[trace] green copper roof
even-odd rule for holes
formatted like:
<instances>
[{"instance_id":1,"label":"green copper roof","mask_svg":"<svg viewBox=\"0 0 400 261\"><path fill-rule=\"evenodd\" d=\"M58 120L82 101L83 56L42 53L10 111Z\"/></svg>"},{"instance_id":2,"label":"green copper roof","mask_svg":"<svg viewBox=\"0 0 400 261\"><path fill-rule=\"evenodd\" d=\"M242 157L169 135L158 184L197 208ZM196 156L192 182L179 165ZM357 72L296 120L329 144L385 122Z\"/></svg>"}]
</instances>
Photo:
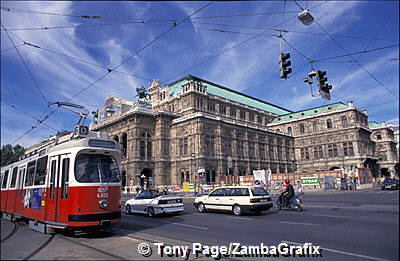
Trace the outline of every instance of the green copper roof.
<instances>
[{"instance_id":1,"label":"green copper roof","mask_svg":"<svg viewBox=\"0 0 400 261\"><path fill-rule=\"evenodd\" d=\"M368 127L371 128L379 127L381 125L374 121L370 121L372 122L368 122Z\"/></svg>"},{"instance_id":2,"label":"green copper roof","mask_svg":"<svg viewBox=\"0 0 400 261\"><path fill-rule=\"evenodd\" d=\"M189 75L179 80L174 82L169 85L170 96L174 96L182 91L182 85L183 85L193 79L201 82L207 87L206 92L213 95L243 104L248 106L266 111L274 114L279 115L290 113L291 111L275 105L266 102L250 96L241 93L208 81Z\"/></svg>"},{"instance_id":3,"label":"green copper roof","mask_svg":"<svg viewBox=\"0 0 400 261\"><path fill-rule=\"evenodd\" d=\"M295 119L306 116L311 116L316 115L321 113L325 113L333 111L343 109L348 107L343 103L342 102L338 102L338 103L331 104L313 108L297 112L281 115L275 118L272 122L273 123L277 123L288 120Z\"/></svg>"}]
</instances>

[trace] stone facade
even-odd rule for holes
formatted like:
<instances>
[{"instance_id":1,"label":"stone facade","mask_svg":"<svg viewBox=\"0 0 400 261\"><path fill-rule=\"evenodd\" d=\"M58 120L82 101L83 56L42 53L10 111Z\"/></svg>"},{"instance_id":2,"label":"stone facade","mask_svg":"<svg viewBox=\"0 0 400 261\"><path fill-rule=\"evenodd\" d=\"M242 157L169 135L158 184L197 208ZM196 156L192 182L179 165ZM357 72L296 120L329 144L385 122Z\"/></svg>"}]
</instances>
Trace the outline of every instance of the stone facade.
<instances>
[{"instance_id":1,"label":"stone facade","mask_svg":"<svg viewBox=\"0 0 400 261\"><path fill-rule=\"evenodd\" d=\"M358 167L365 167L367 160L372 161L378 159L375 155L375 143L369 138L372 132L368 127L368 122L366 113L355 108L351 101L347 106L342 103L327 105L322 107L314 108L275 118L269 127L278 131L292 132L295 139L295 152L297 169L300 171L309 171L343 169L354 169Z\"/></svg>"},{"instance_id":2,"label":"stone facade","mask_svg":"<svg viewBox=\"0 0 400 261\"><path fill-rule=\"evenodd\" d=\"M394 129L384 123L380 125L376 126L371 126L372 132L371 138L376 144L376 154L379 160L380 167L384 171L389 171L390 174L393 175L395 174L395 165L399 163L398 152L398 148L396 147L397 141L395 140Z\"/></svg>"},{"instance_id":3,"label":"stone facade","mask_svg":"<svg viewBox=\"0 0 400 261\"><path fill-rule=\"evenodd\" d=\"M143 185L145 176L153 185L181 184L185 181L192 183L218 183L220 176L230 175L239 176L250 174L256 169L269 169L274 173L282 173L308 170L313 171L317 170L348 169L374 164L378 161L375 151L375 142L370 138L372 131L368 126L368 118L365 112L356 109L352 103L347 104L339 103L298 112L294 112L193 76L187 76L162 88L156 80L152 82L148 89L151 105L141 102L135 103L108 96L104 107L98 110L104 112L104 117L91 124L91 129L97 131L105 131L108 135L122 144L123 150L123 159L121 165L124 186L132 186ZM198 169L204 170L204 174L198 175Z\"/></svg>"},{"instance_id":4,"label":"stone facade","mask_svg":"<svg viewBox=\"0 0 400 261\"><path fill-rule=\"evenodd\" d=\"M190 76L184 78L184 82L174 83L161 89L156 80L149 87L149 94L151 98L151 108L144 104L133 104L128 110L91 124L91 129L95 131L106 131L110 137L121 142L123 148L122 172L128 186L142 185L144 176L151 179L154 185L177 184L187 181L192 183L201 182L211 183L218 182L219 175L242 175L249 174L256 169L270 169L274 172L290 172L295 171L294 156L294 140L292 136L267 129L267 125L276 115L276 110L285 113L289 111L223 87L213 84L214 91L228 92L237 99L241 99L259 103L258 108L243 104L209 93L206 88L212 84ZM205 170L204 176L197 175L199 167ZM112 107L112 98L108 97L106 106ZM176 84L181 84L179 93L175 93ZM115 104L119 104L121 100L114 98ZM272 112L260 108L271 108Z\"/></svg>"}]
</instances>

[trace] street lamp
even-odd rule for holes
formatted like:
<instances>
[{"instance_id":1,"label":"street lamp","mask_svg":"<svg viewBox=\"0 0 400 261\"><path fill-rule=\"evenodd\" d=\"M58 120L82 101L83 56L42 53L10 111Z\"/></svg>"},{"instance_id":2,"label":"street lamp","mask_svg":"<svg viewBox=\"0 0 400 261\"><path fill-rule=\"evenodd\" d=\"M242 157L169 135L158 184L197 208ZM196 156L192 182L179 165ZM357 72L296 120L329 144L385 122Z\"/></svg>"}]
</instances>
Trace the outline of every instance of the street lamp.
<instances>
[{"instance_id":1,"label":"street lamp","mask_svg":"<svg viewBox=\"0 0 400 261\"><path fill-rule=\"evenodd\" d=\"M196 168L194 168L195 170L195 172L193 171L193 158L195 158L195 153L192 152L191 155L191 174L194 175L194 193L196 196L197 181L197 177Z\"/></svg>"},{"instance_id":2,"label":"street lamp","mask_svg":"<svg viewBox=\"0 0 400 261\"><path fill-rule=\"evenodd\" d=\"M309 25L313 23L314 19L312 15L310 14L308 10L302 10L298 15L298 19L305 25Z\"/></svg>"}]
</instances>

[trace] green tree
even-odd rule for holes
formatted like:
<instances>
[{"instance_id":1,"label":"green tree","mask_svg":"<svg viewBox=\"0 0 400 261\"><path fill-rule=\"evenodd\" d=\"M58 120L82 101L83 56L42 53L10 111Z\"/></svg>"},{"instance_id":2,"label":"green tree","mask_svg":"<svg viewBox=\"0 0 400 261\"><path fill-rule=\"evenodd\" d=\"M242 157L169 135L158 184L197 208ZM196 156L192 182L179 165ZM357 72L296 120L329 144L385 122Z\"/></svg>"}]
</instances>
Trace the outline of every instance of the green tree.
<instances>
[{"instance_id":1,"label":"green tree","mask_svg":"<svg viewBox=\"0 0 400 261\"><path fill-rule=\"evenodd\" d=\"M5 166L14 162L18 161L19 157L23 155L26 149L18 144L15 146L10 145L12 144L6 144L8 145L3 145L1 149L1 166Z\"/></svg>"}]
</instances>

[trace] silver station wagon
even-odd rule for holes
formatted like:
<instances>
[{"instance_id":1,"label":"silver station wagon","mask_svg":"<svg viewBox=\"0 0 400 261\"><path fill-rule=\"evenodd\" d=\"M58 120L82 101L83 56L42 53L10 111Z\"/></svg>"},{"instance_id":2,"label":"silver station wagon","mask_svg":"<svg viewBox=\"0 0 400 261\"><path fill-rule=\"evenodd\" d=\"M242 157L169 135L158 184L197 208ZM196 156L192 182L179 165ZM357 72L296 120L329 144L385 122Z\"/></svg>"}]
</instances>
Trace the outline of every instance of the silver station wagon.
<instances>
[{"instance_id":1,"label":"silver station wagon","mask_svg":"<svg viewBox=\"0 0 400 261\"><path fill-rule=\"evenodd\" d=\"M215 189L208 195L201 196L195 198L194 205L200 213L206 212L207 210L226 211L230 211L239 216L245 212L252 212L258 214L265 210L270 209L273 205L270 194L262 187L238 186L228 186Z\"/></svg>"},{"instance_id":2,"label":"silver station wagon","mask_svg":"<svg viewBox=\"0 0 400 261\"><path fill-rule=\"evenodd\" d=\"M163 194L156 190L144 190L135 197L126 201L125 206L125 211L127 214L136 213L146 214L151 217L160 214L166 214L170 213L173 214L177 214L184 211L184 206L183 201L181 196L169 195Z\"/></svg>"}]
</instances>

